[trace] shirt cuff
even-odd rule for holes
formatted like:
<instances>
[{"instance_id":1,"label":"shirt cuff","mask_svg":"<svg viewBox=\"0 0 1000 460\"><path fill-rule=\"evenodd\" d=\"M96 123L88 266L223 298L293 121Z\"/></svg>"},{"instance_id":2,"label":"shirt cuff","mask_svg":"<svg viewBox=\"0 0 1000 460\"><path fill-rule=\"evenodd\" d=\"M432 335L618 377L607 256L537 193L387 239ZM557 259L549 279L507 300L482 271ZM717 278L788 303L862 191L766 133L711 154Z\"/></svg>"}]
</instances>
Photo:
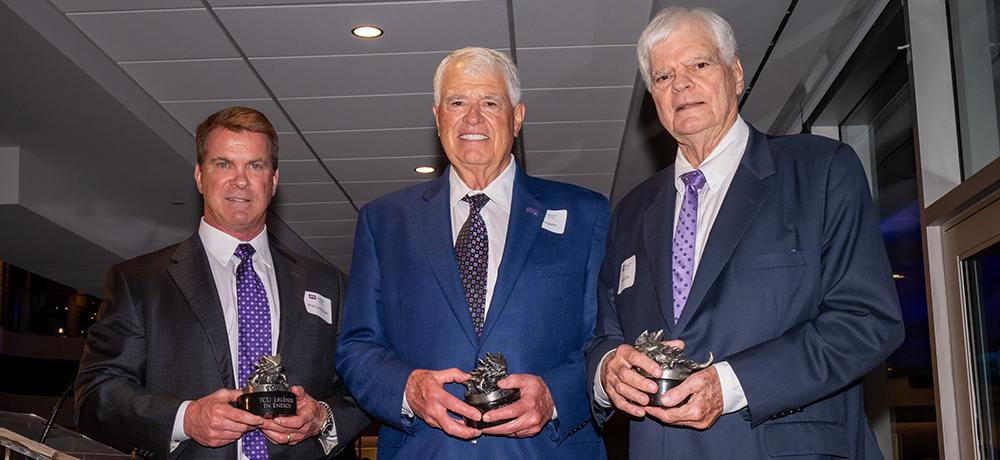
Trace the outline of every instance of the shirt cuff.
<instances>
[{"instance_id":1,"label":"shirt cuff","mask_svg":"<svg viewBox=\"0 0 1000 460\"><path fill-rule=\"evenodd\" d=\"M329 455L330 453L339 443L336 430L336 425L334 422L331 427L330 434L327 436L323 436L322 432L316 436L324 450L324 455ZM324 413L332 413L327 403L321 401L317 401L320 405L324 406Z\"/></svg>"},{"instance_id":2,"label":"shirt cuff","mask_svg":"<svg viewBox=\"0 0 1000 460\"><path fill-rule=\"evenodd\" d=\"M612 350L607 352L598 364L593 386L594 400L597 405L603 408L612 408L613 406L608 395L602 385L600 379L600 374L605 359L616 350Z\"/></svg>"},{"instance_id":3,"label":"shirt cuff","mask_svg":"<svg viewBox=\"0 0 1000 460\"><path fill-rule=\"evenodd\" d=\"M405 391L404 393L402 402L401 415L404 417L410 418L414 418L415 416L414 412L411 409L406 398Z\"/></svg>"},{"instance_id":4,"label":"shirt cuff","mask_svg":"<svg viewBox=\"0 0 1000 460\"><path fill-rule=\"evenodd\" d=\"M723 414L733 413L740 410L748 405L745 395L740 382L728 362L723 361L713 365L716 369L719 377L724 404Z\"/></svg>"},{"instance_id":5,"label":"shirt cuff","mask_svg":"<svg viewBox=\"0 0 1000 460\"><path fill-rule=\"evenodd\" d=\"M183 428L185 415L187 407L193 401L184 401L179 407L175 416L171 437L169 444L169 451L173 452L180 443L186 440L190 439L190 437L186 435Z\"/></svg>"}]
</instances>

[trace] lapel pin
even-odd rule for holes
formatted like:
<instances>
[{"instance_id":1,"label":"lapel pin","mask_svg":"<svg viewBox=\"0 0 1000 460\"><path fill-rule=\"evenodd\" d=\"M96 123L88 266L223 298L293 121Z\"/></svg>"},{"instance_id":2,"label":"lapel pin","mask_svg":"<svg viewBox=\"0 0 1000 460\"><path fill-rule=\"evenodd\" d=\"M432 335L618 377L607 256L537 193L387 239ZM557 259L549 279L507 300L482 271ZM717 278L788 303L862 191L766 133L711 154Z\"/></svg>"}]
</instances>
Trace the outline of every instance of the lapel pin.
<instances>
[{"instance_id":1,"label":"lapel pin","mask_svg":"<svg viewBox=\"0 0 1000 460\"><path fill-rule=\"evenodd\" d=\"M535 216L539 215L538 214L538 212L536 209L529 207L525 210Z\"/></svg>"}]
</instances>

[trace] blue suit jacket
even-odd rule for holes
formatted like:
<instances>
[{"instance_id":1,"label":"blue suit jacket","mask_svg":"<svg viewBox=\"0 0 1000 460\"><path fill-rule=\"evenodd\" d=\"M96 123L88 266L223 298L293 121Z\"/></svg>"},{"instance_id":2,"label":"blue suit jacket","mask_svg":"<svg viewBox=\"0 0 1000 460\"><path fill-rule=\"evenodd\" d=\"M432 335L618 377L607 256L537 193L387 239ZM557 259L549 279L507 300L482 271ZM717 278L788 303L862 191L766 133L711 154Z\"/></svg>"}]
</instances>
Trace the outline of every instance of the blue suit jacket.
<instances>
[{"instance_id":1,"label":"blue suit jacket","mask_svg":"<svg viewBox=\"0 0 1000 460\"><path fill-rule=\"evenodd\" d=\"M597 306L595 295L598 269L603 258L610 208L604 196L575 186L529 177L518 168L515 178L505 248L481 339L476 336L457 267L451 228L448 173L435 180L395 192L367 204L360 212L341 337L336 356L336 367L363 409L387 422L378 436L379 458L604 458L605 453L589 411L583 349L594 334ZM405 385L412 370L458 368L468 373L487 352L501 352L507 360L509 372L539 375L547 384L559 416L532 439L483 436L474 443L453 438L419 420L400 415ZM541 228L547 210L568 210L564 234L558 234ZM457 383L444 387L462 401L466 388Z\"/></svg>"},{"instance_id":2,"label":"blue suit jacket","mask_svg":"<svg viewBox=\"0 0 1000 460\"><path fill-rule=\"evenodd\" d=\"M843 143L808 135L769 138L751 127L749 143L708 239L684 310L676 326L672 320L672 226L676 193L672 166L636 187L618 206L609 231L607 254L600 273L598 333L588 348L588 375L594 376L603 354L623 343L632 344L642 331L665 329L665 339L684 340L688 357L703 363L710 353L729 362L743 387L749 407L721 417L711 428L702 431L665 426L650 418L631 422L630 458L662 458L667 453L676 458L767 458L800 454L800 458L882 458L863 410L861 377L885 358L903 341L901 312L864 172L853 150ZM635 255L635 284L618 293L622 262ZM603 422L611 413L594 405L596 417Z\"/></svg>"}]
</instances>

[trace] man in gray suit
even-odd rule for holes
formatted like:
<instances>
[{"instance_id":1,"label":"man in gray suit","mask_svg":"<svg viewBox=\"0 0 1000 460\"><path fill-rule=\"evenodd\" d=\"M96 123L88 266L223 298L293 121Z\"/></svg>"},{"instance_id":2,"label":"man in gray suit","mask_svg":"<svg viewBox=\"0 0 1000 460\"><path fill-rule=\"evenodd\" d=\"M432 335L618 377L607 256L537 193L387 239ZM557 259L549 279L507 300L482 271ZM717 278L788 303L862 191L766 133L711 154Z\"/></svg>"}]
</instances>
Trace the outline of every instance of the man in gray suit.
<instances>
[{"instance_id":1,"label":"man in gray suit","mask_svg":"<svg viewBox=\"0 0 1000 460\"><path fill-rule=\"evenodd\" d=\"M347 277L337 269L289 252L270 243L265 226L266 209L278 185L278 139L274 128L259 111L235 106L212 115L198 126L195 179L204 199L204 215L197 233L180 243L111 267L97 323L91 326L76 385L76 421L83 433L119 449L149 458L275 459L282 458L328 458L349 442L370 422L345 388L333 365ZM297 401L297 415L265 419L232 406L260 354L280 354Z\"/></svg>"}]
</instances>

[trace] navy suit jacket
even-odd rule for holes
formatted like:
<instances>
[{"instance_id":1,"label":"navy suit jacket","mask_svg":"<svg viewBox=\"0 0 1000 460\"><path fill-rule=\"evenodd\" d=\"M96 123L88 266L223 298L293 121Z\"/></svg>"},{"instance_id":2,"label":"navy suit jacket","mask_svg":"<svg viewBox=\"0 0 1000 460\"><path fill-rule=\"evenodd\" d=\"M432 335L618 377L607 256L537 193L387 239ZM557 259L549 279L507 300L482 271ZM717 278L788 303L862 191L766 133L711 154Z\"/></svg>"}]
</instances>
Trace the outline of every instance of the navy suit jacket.
<instances>
[{"instance_id":1,"label":"navy suit jacket","mask_svg":"<svg viewBox=\"0 0 1000 460\"><path fill-rule=\"evenodd\" d=\"M604 458L605 453L589 411L583 349L593 336L597 312L596 291L598 269L603 258L610 207L604 196L575 186L530 177L517 168L505 247L481 338L476 336L457 266L452 231L447 170L440 178L396 192L366 204L360 212L355 240L351 280L345 305L344 325L336 356L338 370L363 409L385 421L378 439L379 458ZM487 352L504 354L510 373L539 375L547 385L559 415L532 439L485 436L472 442L451 438L419 419L401 416L405 384L415 369L437 370L455 368L470 372ZM567 210L565 233L557 234L541 228L548 210ZM452 383L444 388L463 401L465 386Z\"/></svg>"},{"instance_id":2,"label":"navy suit jacket","mask_svg":"<svg viewBox=\"0 0 1000 460\"><path fill-rule=\"evenodd\" d=\"M76 384L76 422L83 433L120 450L155 459L237 459L236 442L219 448L209 448L187 439L171 452L167 452L176 413L182 401L199 399L222 388L237 389L244 384L236 382L224 316L218 292L201 239L197 233L183 242L115 265L109 270L98 320L90 329ZM328 403L333 411L339 444L333 451L340 451L370 423L367 416L357 406L334 369L333 360L347 278L335 268L271 245L281 313L277 349L285 366L289 384L301 385L311 397ZM326 457L318 440L312 439L294 446L267 444L270 459L309 459ZM332 324L305 310L304 296L308 290L332 300Z\"/></svg>"},{"instance_id":3,"label":"navy suit jacket","mask_svg":"<svg viewBox=\"0 0 1000 460\"><path fill-rule=\"evenodd\" d=\"M705 362L710 352L730 363L743 388L749 407L720 417L712 427L703 431L665 426L648 417L630 423L630 458L664 457L717 459L792 456L796 458L882 458L863 410L861 377L894 351L904 338L901 312L863 169L849 145L809 135L769 138L751 127L749 142L708 239L683 313L675 326L672 315L672 228L676 194L673 165L638 186L619 203L609 231L607 254L600 273L598 332L588 348L588 375L594 376L603 354L623 343L632 344L643 331L665 329L664 340L683 339L689 359ZM622 263L635 255L635 284L618 293ZM602 423L611 413L594 404L595 415Z\"/></svg>"}]
</instances>

